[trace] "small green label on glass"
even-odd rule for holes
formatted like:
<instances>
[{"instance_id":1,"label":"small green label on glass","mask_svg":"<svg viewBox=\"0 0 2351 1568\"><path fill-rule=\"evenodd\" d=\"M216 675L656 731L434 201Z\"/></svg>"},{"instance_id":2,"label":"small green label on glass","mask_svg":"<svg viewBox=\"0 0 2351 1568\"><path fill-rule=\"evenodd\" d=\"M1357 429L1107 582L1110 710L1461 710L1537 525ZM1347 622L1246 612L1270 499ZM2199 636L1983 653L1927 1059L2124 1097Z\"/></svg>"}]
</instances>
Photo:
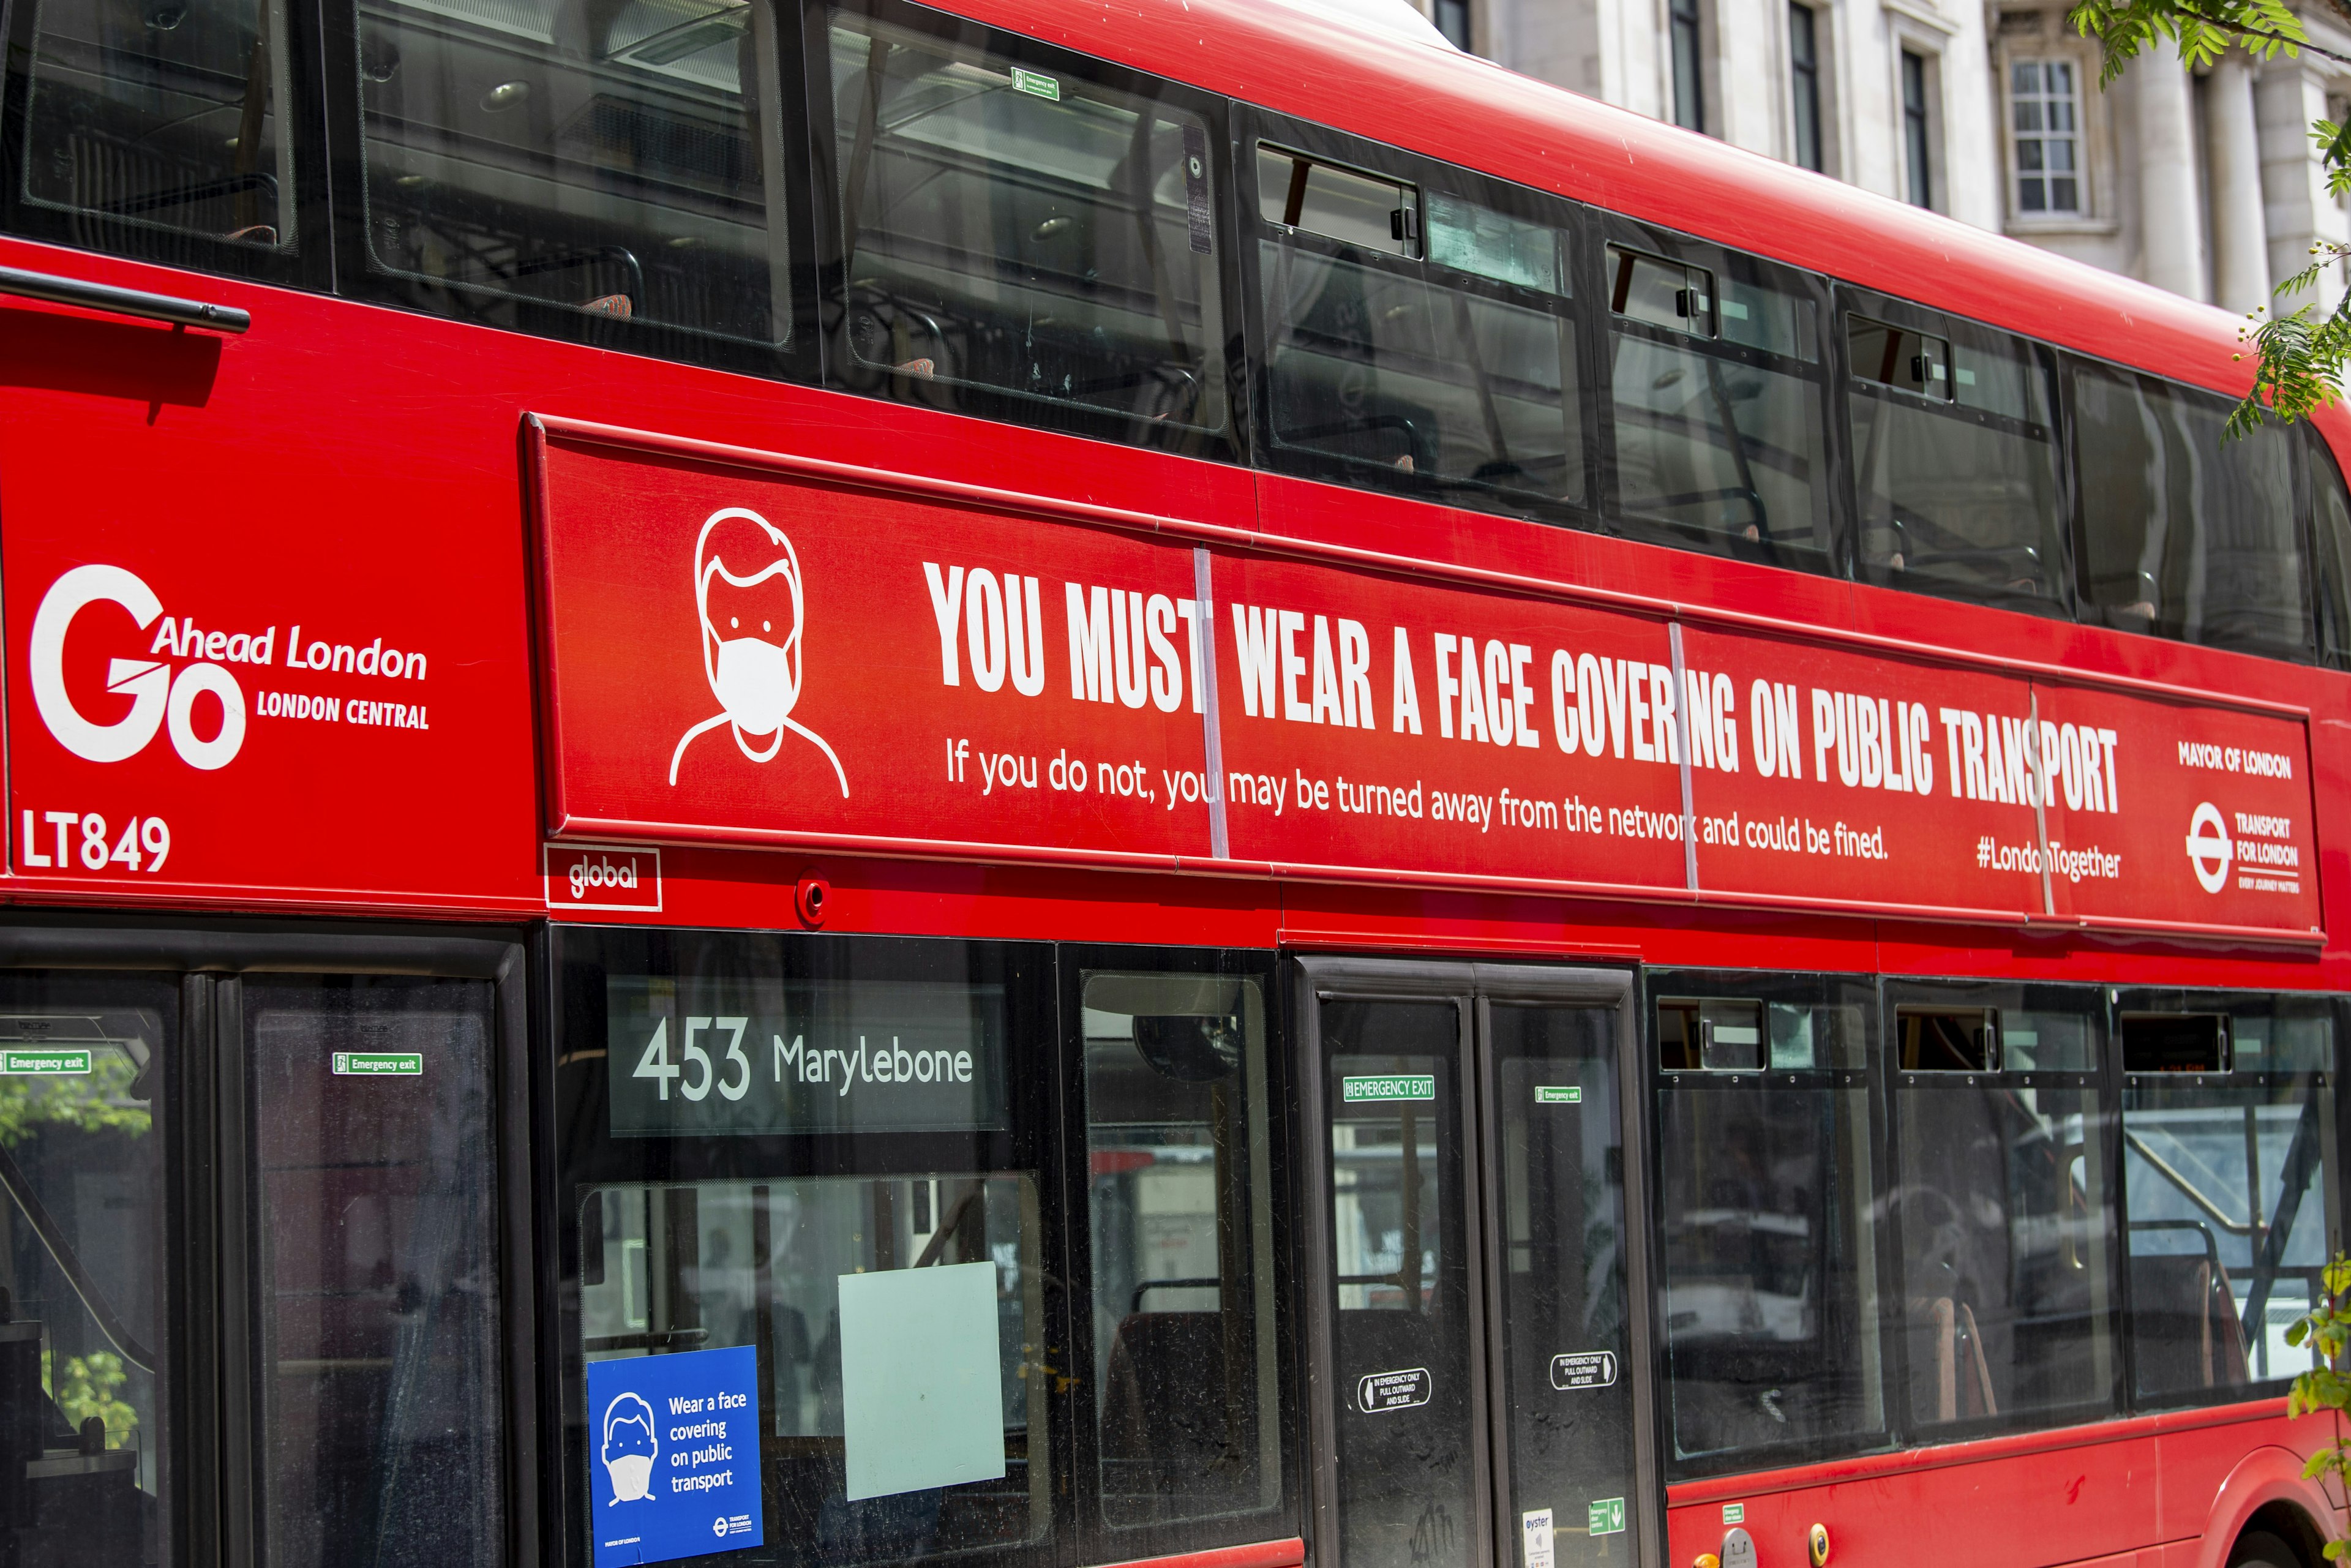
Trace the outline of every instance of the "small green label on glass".
<instances>
[{"instance_id":1,"label":"small green label on glass","mask_svg":"<svg viewBox=\"0 0 2351 1568\"><path fill-rule=\"evenodd\" d=\"M1434 1075L1406 1075L1350 1076L1342 1078L1342 1101L1346 1103L1396 1101L1406 1102L1432 1102L1437 1098Z\"/></svg>"},{"instance_id":2,"label":"small green label on glass","mask_svg":"<svg viewBox=\"0 0 2351 1568\"><path fill-rule=\"evenodd\" d=\"M8 1075L87 1075L92 1071L92 1054L88 1049L9 1049L0 1052L0 1072Z\"/></svg>"},{"instance_id":3,"label":"small green label on glass","mask_svg":"<svg viewBox=\"0 0 2351 1568\"><path fill-rule=\"evenodd\" d=\"M332 1073L339 1076L421 1076L423 1069L422 1053L405 1052L362 1052L337 1051L332 1056Z\"/></svg>"},{"instance_id":4,"label":"small green label on glass","mask_svg":"<svg viewBox=\"0 0 2351 1568\"><path fill-rule=\"evenodd\" d=\"M1060 85L1056 78L1016 67L1011 69L1012 84L1017 91L1057 102L1061 96Z\"/></svg>"},{"instance_id":5,"label":"small green label on glass","mask_svg":"<svg viewBox=\"0 0 2351 1568\"><path fill-rule=\"evenodd\" d=\"M1581 1104L1583 1096L1581 1087L1573 1085L1537 1085L1534 1092L1535 1101L1537 1104Z\"/></svg>"},{"instance_id":6,"label":"small green label on glass","mask_svg":"<svg viewBox=\"0 0 2351 1568\"><path fill-rule=\"evenodd\" d=\"M1624 1532L1626 1528L1625 1504L1624 1498L1593 1500L1588 1503L1588 1533L1594 1536Z\"/></svg>"}]
</instances>

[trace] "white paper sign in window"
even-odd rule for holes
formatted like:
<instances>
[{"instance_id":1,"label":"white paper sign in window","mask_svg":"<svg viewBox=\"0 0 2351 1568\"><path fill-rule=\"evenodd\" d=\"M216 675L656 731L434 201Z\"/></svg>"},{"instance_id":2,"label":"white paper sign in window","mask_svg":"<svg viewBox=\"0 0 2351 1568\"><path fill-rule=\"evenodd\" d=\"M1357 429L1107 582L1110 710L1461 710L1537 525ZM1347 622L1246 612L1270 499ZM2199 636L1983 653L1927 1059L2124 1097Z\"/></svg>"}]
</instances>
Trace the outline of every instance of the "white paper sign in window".
<instances>
[{"instance_id":1,"label":"white paper sign in window","mask_svg":"<svg viewBox=\"0 0 2351 1568\"><path fill-rule=\"evenodd\" d=\"M1005 1477L1006 1470L996 1265L974 1262L842 1275L838 1279L847 1500L855 1500Z\"/></svg>"}]
</instances>

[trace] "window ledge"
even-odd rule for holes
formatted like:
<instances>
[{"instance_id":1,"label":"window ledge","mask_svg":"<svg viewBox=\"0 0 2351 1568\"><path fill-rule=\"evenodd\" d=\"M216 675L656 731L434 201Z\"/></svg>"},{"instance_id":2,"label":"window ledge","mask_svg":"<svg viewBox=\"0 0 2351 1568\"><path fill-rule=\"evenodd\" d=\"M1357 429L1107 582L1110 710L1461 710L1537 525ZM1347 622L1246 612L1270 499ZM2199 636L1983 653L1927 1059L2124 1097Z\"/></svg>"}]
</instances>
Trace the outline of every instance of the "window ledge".
<instances>
[{"instance_id":1,"label":"window ledge","mask_svg":"<svg viewBox=\"0 0 2351 1568\"><path fill-rule=\"evenodd\" d=\"M1956 37L1960 30L1959 21L1940 13L1929 0L1881 0L1881 6L1884 10L1949 37Z\"/></svg>"},{"instance_id":2,"label":"window ledge","mask_svg":"<svg viewBox=\"0 0 2351 1568\"><path fill-rule=\"evenodd\" d=\"M2120 224L2115 219L2075 216L2043 218L2019 217L2011 215L2006 221L2004 232L2013 237L2026 238L2043 236L2075 235L2112 235L2118 232Z\"/></svg>"}]
</instances>

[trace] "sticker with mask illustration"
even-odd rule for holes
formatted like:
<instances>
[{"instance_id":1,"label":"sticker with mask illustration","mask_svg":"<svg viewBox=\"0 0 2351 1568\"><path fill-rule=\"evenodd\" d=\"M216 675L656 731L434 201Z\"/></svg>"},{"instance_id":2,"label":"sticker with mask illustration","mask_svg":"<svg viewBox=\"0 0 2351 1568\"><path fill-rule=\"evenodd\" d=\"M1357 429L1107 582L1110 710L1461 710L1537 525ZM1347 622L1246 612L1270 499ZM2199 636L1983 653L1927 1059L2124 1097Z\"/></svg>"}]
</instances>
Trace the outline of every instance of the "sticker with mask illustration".
<instances>
[{"instance_id":1,"label":"sticker with mask illustration","mask_svg":"<svg viewBox=\"0 0 2351 1568\"><path fill-rule=\"evenodd\" d=\"M764 1542L758 1466L758 1408L755 1350L740 1346L671 1354L627 1357L590 1363L587 1379L590 1422L591 1535L595 1568L616 1568L757 1547Z\"/></svg>"}]
</instances>

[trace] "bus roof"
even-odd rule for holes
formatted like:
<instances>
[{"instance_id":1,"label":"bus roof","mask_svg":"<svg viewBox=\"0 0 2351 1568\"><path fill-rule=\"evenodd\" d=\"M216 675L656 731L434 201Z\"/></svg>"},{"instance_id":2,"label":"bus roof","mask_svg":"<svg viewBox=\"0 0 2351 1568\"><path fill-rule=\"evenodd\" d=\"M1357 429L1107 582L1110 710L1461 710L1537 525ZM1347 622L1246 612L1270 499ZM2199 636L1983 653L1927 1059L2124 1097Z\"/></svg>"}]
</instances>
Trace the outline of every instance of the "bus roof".
<instances>
[{"instance_id":1,"label":"bus roof","mask_svg":"<svg viewBox=\"0 0 2351 1568\"><path fill-rule=\"evenodd\" d=\"M2251 362L2238 360L2241 318L2127 277L1586 97L1474 57L1350 21L1337 12L1256 0L959 0L958 10L980 19L1249 101L1819 272L2097 356L2126 359L2140 368L2239 396L2251 383Z\"/></svg>"}]
</instances>

